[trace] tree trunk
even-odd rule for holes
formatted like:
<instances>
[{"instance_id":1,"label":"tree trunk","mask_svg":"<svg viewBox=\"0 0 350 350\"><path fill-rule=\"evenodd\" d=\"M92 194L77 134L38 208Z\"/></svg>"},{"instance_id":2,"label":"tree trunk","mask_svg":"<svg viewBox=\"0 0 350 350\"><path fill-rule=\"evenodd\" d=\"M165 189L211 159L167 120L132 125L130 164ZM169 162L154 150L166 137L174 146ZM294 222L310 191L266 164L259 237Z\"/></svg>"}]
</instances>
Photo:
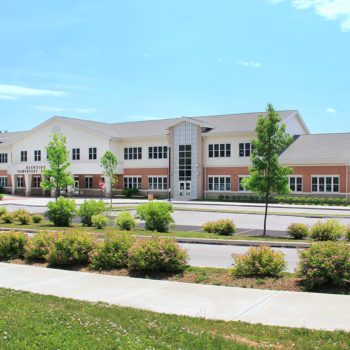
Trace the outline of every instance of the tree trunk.
<instances>
[{"instance_id":1,"label":"tree trunk","mask_svg":"<svg viewBox=\"0 0 350 350\"><path fill-rule=\"evenodd\" d=\"M267 217L268 207L269 197L269 193L266 193L265 200L265 206L264 223L263 236L266 236L266 225Z\"/></svg>"}]
</instances>

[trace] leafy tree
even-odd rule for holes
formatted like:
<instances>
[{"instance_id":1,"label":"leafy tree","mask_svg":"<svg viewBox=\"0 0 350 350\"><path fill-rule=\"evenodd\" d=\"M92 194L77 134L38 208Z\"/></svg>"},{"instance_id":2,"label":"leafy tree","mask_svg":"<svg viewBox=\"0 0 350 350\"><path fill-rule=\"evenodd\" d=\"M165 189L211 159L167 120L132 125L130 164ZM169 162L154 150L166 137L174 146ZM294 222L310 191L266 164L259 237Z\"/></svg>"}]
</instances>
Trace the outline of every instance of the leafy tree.
<instances>
[{"instance_id":1,"label":"leafy tree","mask_svg":"<svg viewBox=\"0 0 350 350\"><path fill-rule=\"evenodd\" d=\"M266 236L266 222L269 202L272 193L276 193L282 195L290 193L287 175L292 173L293 169L280 166L278 162L278 154L293 142L293 138L285 132L285 124L279 125L281 120L271 104L268 104L267 109L267 116L259 115L255 130L257 139L252 141L253 151L251 156L251 160L253 164L249 169L250 177L243 179L243 185L246 189L264 197L265 205L264 226L263 235Z\"/></svg>"},{"instance_id":2,"label":"leafy tree","mask_svg":"<svg viewBox=\"0 0 350 350\"><path fill-rule=\"evenodd\" d=\"M101 163L100 165L103 170L103 173L109 180L111 187L110 197L111 201L111 208L112 206L112 188L114 187L118 180L116 176L117 172L117 165L118 163L116 158L114 154L110 151L106 151L102 158L101 159Z\"/></svg>"},{"instance_id":3,"label":"leafy tree","mask_svg":"<svg viewBox=\"0 0 350 350\"><path fill-rule=\"evenodd\" d=\"M55 190L55 201L60 195L60 190L70 185L74 184L74 180L70 176L71 172L66 170L71 164L68 160L69 152L66 148L66 137L61 133L59 136L57 133L53 133L52 140L48 142L47 146L45 148L47 152L48 160L47 158L50 168L51 169L44 169L43 174L46 179L41 182L40 185L43 189L50 190Z\"/></svg>"}]
</instances>

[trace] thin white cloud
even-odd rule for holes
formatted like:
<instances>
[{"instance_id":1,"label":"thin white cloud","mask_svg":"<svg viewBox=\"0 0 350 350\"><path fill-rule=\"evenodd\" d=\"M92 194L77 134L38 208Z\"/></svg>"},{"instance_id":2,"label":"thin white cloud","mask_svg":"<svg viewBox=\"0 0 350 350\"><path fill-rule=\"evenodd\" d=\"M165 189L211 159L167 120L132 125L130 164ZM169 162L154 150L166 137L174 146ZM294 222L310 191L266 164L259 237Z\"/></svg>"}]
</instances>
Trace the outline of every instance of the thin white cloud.
<instances>
[{"instance_id":1,"label":"thin white cloud","mask_svg":"<svg viewBox=\"0 0 350 350\"><path fill-rule=\"evenodd\" d=\"M259 68L261 67L261 63L253 61L238 61L237 63L242 66L247 67Z\"/></svg>"},{"instance_id":2,"label":"thin white cloud","mask_svg":"<svg viewBox=\"0 0 350 350\"><path fill-rule=\"evenodd\" d=\"M0 95L0 99L7 100L16 100L17 98L13 96L4 95Z\"/></svg>"},{"instance_id":3,"label":"thin white cloud","mask_svg":"<svg viewBox=\"0 0 350 350\"><path fill-rule=\"evenodd\" d=\"M326 110L326 112L332 114L336 114L338 111L336 109L328 107Z\"/></svg>"},{"instance_id":4,"label":"thin white cloud","mask_svg":"<svg viewBox=\"0 0 350 350\"><path fill-rule=\"evenodd\" d=\"M291 0L292 6L299 10L313 9L317 15L319 15L329 20L339 20L342 31L346 32L350 31L350 0ZM276 4L284 0L268 0L272 3Z\"/></svg>"},{"instance_id":5,"label":"thin white cloud","mask_svg":"<svg viewBox=\"0 0 350 350\"><path fill-rule=\"evenodd\" d=\"M25 87L14 85L10 85L0 84L0 95L10 96L15 97L26 97L31 96L29 97L48 96L62 96L66 94L65 92L61 91L48 90L42 89L38 89Z\"/></svg>"},{"instance_id":6,"label":"thin white cloud","mask_svg":"<svg viewBox=\"0 0 350 350\"><path fill-rule=\"evenodd\" d=\"M32 107L32 108L39 111L52 112L61 112L74 113L87 114L100 112L102 110L91 108L65 108L52 106L39 105Z\"/></svg>"}]
</instances>

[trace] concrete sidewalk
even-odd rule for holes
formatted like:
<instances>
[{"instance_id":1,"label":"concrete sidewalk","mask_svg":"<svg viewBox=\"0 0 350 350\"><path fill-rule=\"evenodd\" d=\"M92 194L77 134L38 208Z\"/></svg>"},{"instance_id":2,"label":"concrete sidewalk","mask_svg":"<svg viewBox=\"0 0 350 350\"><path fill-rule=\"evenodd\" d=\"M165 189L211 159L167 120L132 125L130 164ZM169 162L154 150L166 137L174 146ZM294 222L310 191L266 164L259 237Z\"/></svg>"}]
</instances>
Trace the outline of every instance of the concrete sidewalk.
<instances>
[{"instance_id":1,"label":"concrete sidewalk","mask_svg":"<svg viewBox=\"0 0 350 350\"><path fill-rule=\"evenodd\" d=\"M350 331L350 296L312 293L291 292L215 286L114 276L70 271L4 263L0 263L0 287L81 300L92 301L100 301L123 306L127 306L164 313L201 317L230 321L241 321L271 325L295 327L304 327L312 329L337 330Z\"/></svg>"}]
</instances>

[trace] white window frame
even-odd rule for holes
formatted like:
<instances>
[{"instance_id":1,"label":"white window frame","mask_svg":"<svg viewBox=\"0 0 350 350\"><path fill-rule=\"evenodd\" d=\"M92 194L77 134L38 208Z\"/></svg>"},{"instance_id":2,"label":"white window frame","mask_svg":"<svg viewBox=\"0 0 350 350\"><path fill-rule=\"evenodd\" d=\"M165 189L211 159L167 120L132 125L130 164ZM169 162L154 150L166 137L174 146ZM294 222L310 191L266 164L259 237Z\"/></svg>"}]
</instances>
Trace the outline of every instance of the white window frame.
<instances>
[{"instance_id":1,"label":"white window frame","mask_svg":"<svg viewBox=\"0 0 350 350\"><path fill-rule=\"evenodd\" d=\"M80 160L80 148L72 148L72 160Z\"/></svg>"},{"instance_id":2,"label":"white window frame","mask_svg":"<svg viewBox=\"0 0 350 350\"><path fill-rule=\"evenodd\" d=\"M17 186L17 188L24 188L24 177L22 174L21 176L17 176L16 182Z\"/></svg>"},{"instance_id":3,"label":"white window frame","mask_svg":"<svg viewBox=\"0 0 350 350\"><path fill-rule=\"evenodd\" d=\"M27 162L27 151L21 151L20 156L21 162Z\"/></svg>"},{"instance_id":4,"label":"white window frame","mask_svg":"<svg viewBox=\"0 0 350 350\"><path fill-rule=\"evenodd\" d=\"M253 147L251 142L240 142L239 145L239 157L250 157L253 151ZM243 145L243 154L241 154L241 145ZM247 146L248 145L250 146ZM250 154L247 154L248 153Z\"/></svg>"},{"instance_id":5,"label":"white window frame","mask_svg":"<svg viewBox=\"0 0 350 350\"><path fill-rule=\"evenodd\" d=\"M227 192L231 191L231 183L232 183L230 175L208 175L208 191L211 192ZM222 184L224 189L221 189Z\"/></svg>"},{"instance_id":6,"label":"white window frame","mask_svg":"<svg viewBox=\"0 0 350 350\"><path fill-rule=\"evenodd\" d=\"M8 181L7 176L0 176L0 186L2 186L4 188L8 187Z\"/></svg>"},{"instance_id":7,"label":"white window frame","mask_svg":"<svg viewBox=\"0 0 350 350\"><path fill-rule=\"evenodd\" d=\"M238 175L238 191L241 192L250 192L242 186L241 185L241 180L245 178L247 178L250 176L248 175Z\"/></svg>"},{"instance_id":8,"label":"white window frame","mask_svg":"<svg viewBox=\"0 0 350 350\"><path fill-rule=\"evenodd\" d=\"M89 147L89 160L96 160L97 158L97 147Z\"/></svg>"},{"instance_id":9,"label":"white window frame","mask_svg":"<svg viewBox=\"0 0 350 350\"><path fill-rule=\"evenodd\" d=\"M142 147L124 147L124 160L141 160L142 158Z\"/></svg>"},{"instance_id":10,"label":"white window frame","mask_svg":"<svg viewBox=\"0 0 350 350\"><path fill-rule=\"evenodd\" d=\"M140 190L142 189L142 176L124 176L123 183L123 188L136 188ZM126 183L126 187L125 185Z\"/></svg>"},{"instance_id":11,"label":"white window frame","mask_svg":"<svg viewBox=\"0 0 350 350\"><path fill-rule=\"evenodd\" d=\"M41 180L40 176L33 176L33 188L40 188L40 181L41 183L40 178Z\"/></svg>"},{"instance_id":12,"label":"white window frame","mask_svg":"<svg viewBox=\"0 0 350 350\"><path fill-rule=\"evenodd\" d=\"M8 153L0 153L0 163L8 163Z\"/></svg>"},{"instance_id":13,"label":"white window frame","mask_svg":"<svg viewBox=\"0 0 350 350\"><path fill-rule=\"evenodd\" d=\"M299 175L292 175L288 176L288 184L293 193L302 193L303 191L303 176ZM292 189L291 184L291 179L294 178L295 178L295 180L294 187L295 185L295 190ZM301 190L297 190L299 184L298 183L298 179L301 179Z\"/></svg>"},{"instance_id":14,"label":"white window frame","mask_svg":"<svg viewBox=\"0 0 350 350\"><path fill-rule=\"evenodd\" d=\"M148 190L164 191L168 190L168 177L166 176L148 176Z\"/></svg>"},{"instance_id":15,"label":"white window frame","mask_svg":"<svg viewBox=\"0 0 350 350\"><path fill-rule=\"evenodd\" d=\"M311 192L314 193L340 193L340 175L311 175ZM327 191L327 178L331 178L331 182L330 187L331 185L331 191ZM314 184L313 183L313 178L317 178L317 182L316 187L317 185L317 191L314 191L313 188ZM338 179L338 183L336 184L334 184L334 178L336 178ZM323 185L324 189L324 191L320 191L320 185ZM323 184L320 184L320 178L324 179L323 180ZM334 191L334 187L337 186L338 186L338 190L336 191Z\"/></svg>"},{"instance_id":16,"label":"white window frame","mask_svg":"<svg viewBox=\"0 0 350 350\"><path fill-rule=\"evenodd\" d=\"M231 143L215 143L211 144L208 144L208 158L230 158L231 156Z\"/></svg>"},{"instance_id":17,"label":"white window frame","mask_svg":"<svg viewBox=\"0 0 350 350\"><path fill-rule=\"evenodd\" d=\"M84 185L85 187L83 188L88 189L92 189L93 187L93 176L85 176L84 179Z\"/></svg>"},{"instance_id":18,"label":"white window frame","mask_svg":"<svg viewBox=\"0 0 350 350\"><path fill-rule=\"evenodd\" d=\"M34 150L34 161L41 161L41 150Z\"/></svg>"},{"instance_id":19,"label":"white window frame","mask_svg":"<svg viewBox=\"0 0 350 350\"><path fill-rule=\"evenodd\" d=\"M168 146L149 146L148 149L148 159L167 159L168 157Z\"/></svg>"}]
</instances>

